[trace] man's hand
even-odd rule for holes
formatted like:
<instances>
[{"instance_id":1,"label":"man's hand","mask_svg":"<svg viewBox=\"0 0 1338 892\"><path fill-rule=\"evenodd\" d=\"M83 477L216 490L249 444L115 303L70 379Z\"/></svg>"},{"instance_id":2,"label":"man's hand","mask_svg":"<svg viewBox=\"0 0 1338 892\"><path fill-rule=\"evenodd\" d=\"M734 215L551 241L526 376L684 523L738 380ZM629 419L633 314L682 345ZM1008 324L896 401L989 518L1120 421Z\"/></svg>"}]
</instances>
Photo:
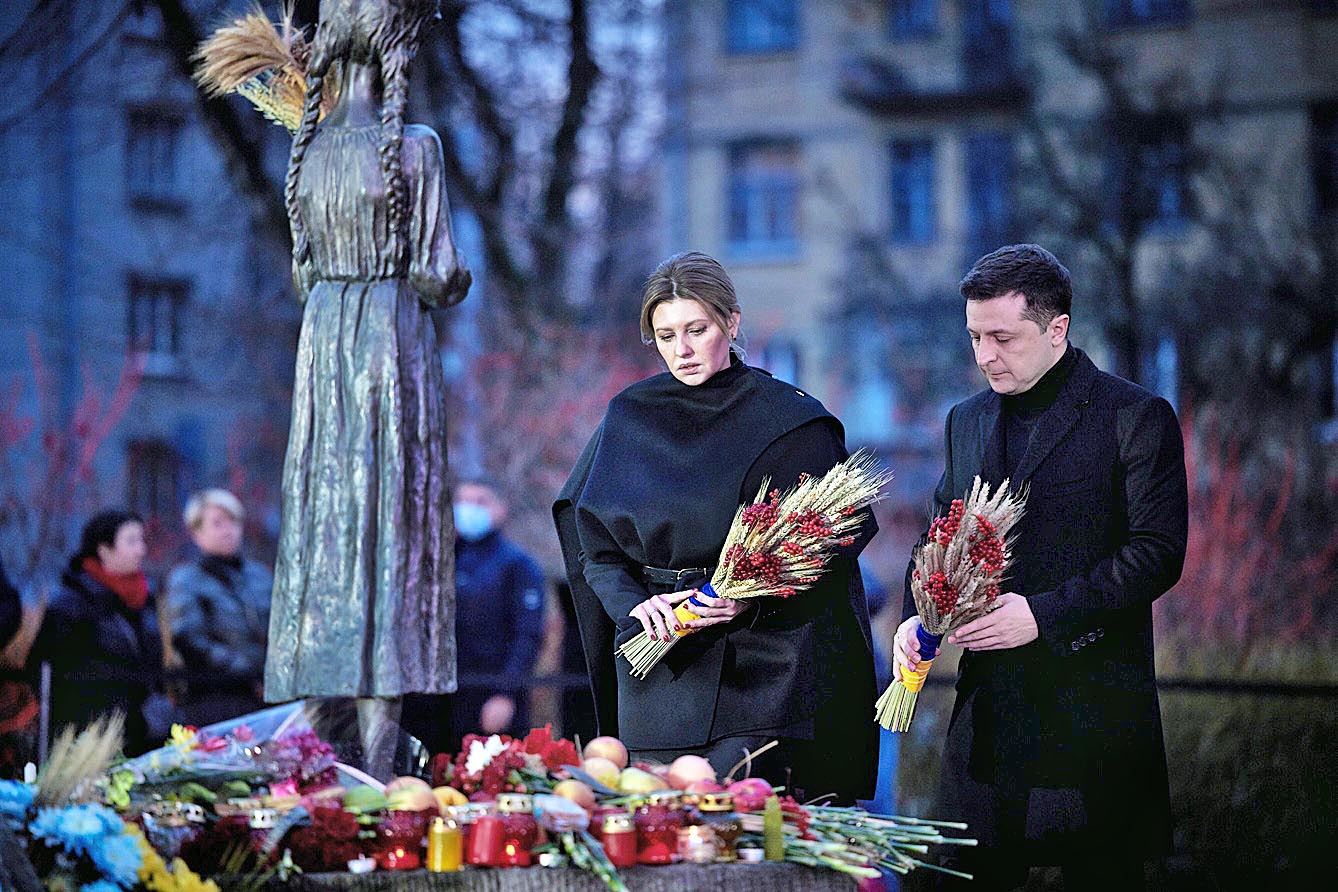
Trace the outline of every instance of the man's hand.
<instances>
[{"instance_id":1,"label":"man's hand","mask_svg":"<svg viewBox=\"0 0 1338 892\"><path fill-rule=\"evenodd\" d=\"M1037 639L1039 634L1035 618L1025 597L1015 593L1010 592L1000 596L994 609L988 614L961 627L947 637L948 642L972 651L1001 650L1020 647Z\"/></svg>"},{"instance_id":2,"label":"man's hand","mask_svg":"<svg viewBox=\"0 0 1338 892\"><path fill-rule=\"evenodd\" d=\"M509 727L515 714L516 706L515 701L511 696L503 694L495 694L486 701L481 709L479 717L479 725L484 734L501 733Z\"/></svg>"},{"instance_id":3,"label":"man's hand","mask_svg":"<svg viewBox=\"0 0 1338 892\"><path fill-rule=\"evenodd\" d=\"M919 616L912 616L903 622L898 628L894 638L894 659L897 666L909 672L915 670L920 659L920 646L916 631L921 626Z\"/></svg>"}]
</instances>

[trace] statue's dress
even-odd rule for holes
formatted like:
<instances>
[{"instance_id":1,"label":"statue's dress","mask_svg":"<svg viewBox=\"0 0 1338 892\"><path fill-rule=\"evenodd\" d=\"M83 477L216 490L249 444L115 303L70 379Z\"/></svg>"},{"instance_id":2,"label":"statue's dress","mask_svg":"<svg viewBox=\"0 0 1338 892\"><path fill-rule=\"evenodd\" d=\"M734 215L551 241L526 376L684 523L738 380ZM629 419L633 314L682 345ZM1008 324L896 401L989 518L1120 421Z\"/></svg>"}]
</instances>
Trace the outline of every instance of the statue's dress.
<instances>
[{"instance_id":1,"label":"statue's dress","mask_svg":"<svg viewBox=\"0 0 1338 892\"><path fill-rule=\"evenodd\" d=\"M299 175L298 200L311 245L310 265L297 278L311 282L298 345L292 419L282 481L282 516L265 681L265 698L272 702L315 696L396 696L410 692L441 693L455 691L453 527L449 498L443 373L430 308L463 298L444 189L441 145L431 128L406 126L401 155L408 192L405 259L394 257L387 222L387 194L378 160L378 127L321 127L310 144Z\"/></svg>"}]
</instances>

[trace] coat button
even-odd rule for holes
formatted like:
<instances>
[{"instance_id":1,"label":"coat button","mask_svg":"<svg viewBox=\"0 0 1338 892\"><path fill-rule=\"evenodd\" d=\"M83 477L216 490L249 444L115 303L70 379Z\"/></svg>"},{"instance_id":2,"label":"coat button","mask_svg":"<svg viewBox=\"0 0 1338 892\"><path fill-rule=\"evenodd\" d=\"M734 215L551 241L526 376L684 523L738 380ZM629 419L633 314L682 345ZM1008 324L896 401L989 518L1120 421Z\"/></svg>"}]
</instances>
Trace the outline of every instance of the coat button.
<instances>
[{"instance_id":1,"label":"coat button","mask_svg":"<svg viewBox=\"0 0 1338 892\"><path fill-rule=\"evenodd\" d=\"M1097 638L1104 638L1104 628L1099 628L1096 633Z\"/></svg>"},{"instance_id":2,"label":"coat button","mask_svg":"<svg viewBox=\"0 0 1338 892\"><path fill-rule=\"evenodd\" d=\"M1079 650L1081 646L1079 642L1075 641L1071 643L1071 650L1075 652Z\"/></svg>"}]
</instances>

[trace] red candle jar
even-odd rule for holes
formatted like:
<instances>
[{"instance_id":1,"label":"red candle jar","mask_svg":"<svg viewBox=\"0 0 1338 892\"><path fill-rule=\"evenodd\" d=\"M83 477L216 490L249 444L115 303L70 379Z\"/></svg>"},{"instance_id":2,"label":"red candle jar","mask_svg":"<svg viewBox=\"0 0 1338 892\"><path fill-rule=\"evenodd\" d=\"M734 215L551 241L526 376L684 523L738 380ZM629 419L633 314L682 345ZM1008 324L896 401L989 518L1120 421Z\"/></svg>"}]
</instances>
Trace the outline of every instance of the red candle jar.
<instances>
[{"instance_id":1,"label":"red candle jar","mask_svg":"<svg viewBox=\"0 0 1338 892\"><path fill-rule=\"evenodd\" d=\"M609 860L615 867L622 868L634 866L637 862L638 850L638 832L633 816L624 812L607 815L602 824L602 844Z\"/></svg>"},{"instance_id":2,"label":"red candle jar","mask_svg":"<svg viewBox=\"0 0 1338 892\"><path fill-rule=\"evenodd\" d=\"M603 843L604 824L607 817L614 815L625 815L629 814L626 808L619 806L596 806L591 813L591 818L589 831L596 839Z\"/></svg>"},{"instance_id":3,"label":"red candle jar","mask_svg":"<svg viewBox=\"0 0 1338 892\"><path fill-rule=\"evenodd\" d=\"M387 870L413 870L421 867L423 843L427 819L423 813L407 811L389 811L380 826L373 855L379 868Z\"/></svg>"},{"instance_id":4,"label":"red candle jar","mask_svg":"<svg viewBox=\"0 0 1338 892\"><path fill-rule=\"evenodd\" d=\"M644 864L668 864L677 859L678 831L685 824L681 793L673 791L651 793L636 810L635 819L638 841L638 862Z\"/></svg>"},{"instance_id":5,"label":"red candle jar","mask_svg":"<svg viewBox=\"0 0 1338 892\"><path fill-rule=\"evenodd\" d=\"M528 794L503 794L497 798L497 809L503 820L503 836L501 862L502 866L531 866L530 850L538 843L539 827L533 815L533 798Z\"/></svg>"},{"instance_id":6,"label":"red candle jar","mask_svg":"<svg viewBox=\"0 0 1338 892\"><path fill-rule=\"evenodd\" d=\"M474 822L470 835L466 861L475 866L500 866L502 859L504 832L504 823L503 818L491 810L478 815Z\"/></svg>"}]
</instances>

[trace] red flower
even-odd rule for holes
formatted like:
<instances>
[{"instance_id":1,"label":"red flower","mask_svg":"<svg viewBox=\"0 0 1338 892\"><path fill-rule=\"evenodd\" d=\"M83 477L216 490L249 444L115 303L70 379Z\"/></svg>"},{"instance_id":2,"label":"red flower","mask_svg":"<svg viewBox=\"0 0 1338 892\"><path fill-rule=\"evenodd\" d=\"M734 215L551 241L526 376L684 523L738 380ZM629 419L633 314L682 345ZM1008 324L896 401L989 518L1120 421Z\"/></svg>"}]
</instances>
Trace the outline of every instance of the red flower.
<instances>
[{"instance_id":1,"label":"red flower","mask_svg":"<svg viewBox=\"0 0 1338 892\"><path fill-rule=\"evenodd\" d=\"M540 755L548 771L554 771L565 765L579 765L580 759L574 744L565 738L553 740L551 724L547 724L542 728L532 729L524 740L524 753Z\"/></svg>"}]
</instances>

